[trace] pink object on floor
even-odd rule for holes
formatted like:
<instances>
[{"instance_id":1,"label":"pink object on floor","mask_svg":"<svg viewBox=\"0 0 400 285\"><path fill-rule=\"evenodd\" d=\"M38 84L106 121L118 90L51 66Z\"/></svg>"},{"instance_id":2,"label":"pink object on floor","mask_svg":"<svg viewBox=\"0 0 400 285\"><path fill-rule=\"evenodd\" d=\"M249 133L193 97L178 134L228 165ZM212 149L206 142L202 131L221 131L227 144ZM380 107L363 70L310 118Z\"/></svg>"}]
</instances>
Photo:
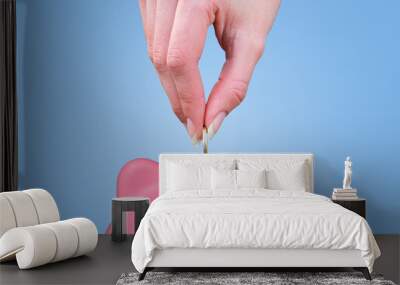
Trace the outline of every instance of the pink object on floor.
<instances>
[{"instance_id":1,"label":"pink object on floor","mask_svg":"<svg viewBox=\"0 0 400 285\"><path fill-rule=\"evenodd\" d=\"M117 184L116 195L117 197L140 196L148 197L152 201L159 196L159 185L158 162L149 159L139 158L127 162L121 169L117 178ZM127 234L134 234L134 213L127 213ZM106 231L107 234L111 234L111 226L109 225Z\"/></svg>"}]
</instances>

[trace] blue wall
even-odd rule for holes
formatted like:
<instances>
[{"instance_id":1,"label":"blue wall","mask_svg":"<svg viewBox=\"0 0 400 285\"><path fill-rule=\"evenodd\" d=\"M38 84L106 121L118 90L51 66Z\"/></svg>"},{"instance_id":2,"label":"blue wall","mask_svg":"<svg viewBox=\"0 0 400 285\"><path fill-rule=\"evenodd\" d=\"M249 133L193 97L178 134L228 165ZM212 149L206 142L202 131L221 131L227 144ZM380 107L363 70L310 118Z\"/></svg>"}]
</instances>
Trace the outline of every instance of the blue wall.
<instances>
[{"instance_id":1,"label":"blue wall","mask_svg":"<svg viewBox=\"0 0 400 285\"><path fill-rule=\"evenodd\" d=\"M20 111L20 163L21 187L43 187L50 190L58 202L63 218L86 216L94 220L102 232L110 220L110 200L114 195L117 172L126 161L138 157L148 157L156 160L160 152L200 152L192 146L184 128L174 116L147 56L137 1L129 0L112 1L102 0L17 0L18 16L18 84ZM283 1L278 18L268 40L266 51L256 70L246 99L241 106L226 119L222 128L210 145L212 152L313 152L316 156L316 192L329 196L332 188L341 184L344 157L349 154L353 157L354 185L359 189L360 195L368 199L368 219L375 233L400 233L399 149L400 143L400 72L399 1L393 0L378 4L374 1ZM211 88L218 75L223 56L211 29L201 63L201 68L207 92Z\"/></svg>"}]
</instances>

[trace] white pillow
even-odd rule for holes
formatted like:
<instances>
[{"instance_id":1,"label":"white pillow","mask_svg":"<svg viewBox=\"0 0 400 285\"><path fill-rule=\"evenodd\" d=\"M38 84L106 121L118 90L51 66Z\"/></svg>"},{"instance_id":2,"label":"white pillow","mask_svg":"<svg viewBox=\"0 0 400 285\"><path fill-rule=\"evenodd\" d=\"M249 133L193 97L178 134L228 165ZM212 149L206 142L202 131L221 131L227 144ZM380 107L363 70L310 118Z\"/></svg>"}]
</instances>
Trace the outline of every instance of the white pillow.
<instances>
[{"instance_id":1,"label":"white pillow","mask_svg":"<svg viewBox=\"0 0 400 285\"><path fill-rule=\"evenodd\" d=\"M210 168L208 167L188 166L174 163L170 163L168 170L168 179L167 181L168 189L172 191L181 191L199 189L210 189Z\"/></svg>"},{"instance_id":2,"label":"white pillow","mask_svg":"<svg viewBox=\"0 0 400 285\"><path fill-rule=\"evenodd\" d=\"M236 189L236 170L224 169L218 169L212 168L211 173L211 189L215 190L222 189L227 189L232 190Z\"/></svg>"},{"instance_id":3,"label":"white pillow","mask_svg":"<svg viewBox=\"0 0 400 285\"><path fill-rule=\"evenodd\" d=\"M167 167L167 180L166 178L167 191L174 191L197 190L211 190L211 168L220 169L234 169L236 161L218 161L209 162L205 163L201 161L197 162L186 161L172 162L168 162Z\"/></svg>"},{"instance_id":4,"label":"white pillow","mask_svg":"<svg viewBox=\"0 0 400 285\"><path fill-rule=\"evenodd\" d=\"M236 174L237 188L267 188L267 172L264 168L263 170L235 170Z\"/></svg>"},{"instance_id":5,"label":"white pillow","mask_svg":"<svg viewBox=\"0 0 400 285\"><path fill-rule=\"evenodd\" d=\"M278 183L274 184L279 188L271 188L276 189L289 190L306 192L309 184L307 177L307 166L304 162L300 164L296 165L296 167L291 168L286 171L284 175L281 173L272 173L267 177L275 180Z\"/></svg>"},{"instance_id":6,"label":"white pillow","mask_svg":"<svg viewBox=\"0 0 400 285\"><path fill-rule=\"evenodd\" d=\"M243 188L266 188L267 184L267 178L265 169L261 170L240 170L218 169L214 169L214 167L211 171L211 186L212 190L227 189L231 190L235 190Z\"/></svg>"},{"instance_id":7,"label":"white pillow","mask_svg":"<svg viewBox=\"0 0 400 285\"><path fill-rule=\"evenodd\" d=\"M267 173L267 188L274 190L306 191L309 187L310 181L309 183L308 175L309 171L307 162L303 160L261 160L263 159L247 160L243 159L238 161L238 166L239 170L259 170L266 169Z\"/></svg>"}]
</instances>

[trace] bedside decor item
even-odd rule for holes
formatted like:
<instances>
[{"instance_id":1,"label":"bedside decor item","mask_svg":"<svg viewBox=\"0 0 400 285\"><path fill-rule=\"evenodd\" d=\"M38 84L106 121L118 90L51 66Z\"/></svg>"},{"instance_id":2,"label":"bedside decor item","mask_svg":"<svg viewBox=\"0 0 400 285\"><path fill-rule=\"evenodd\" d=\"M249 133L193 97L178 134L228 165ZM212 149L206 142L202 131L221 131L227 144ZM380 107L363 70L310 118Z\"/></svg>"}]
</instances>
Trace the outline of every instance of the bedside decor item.
<instances>
[{"instance_id":1,"label":"bedside decor item","mask_svg":"<svg viewBox=\"0 0 400 285\"><path fill-rule=\"evenodd\" d=\"M341 199L332 199L333 202L340 205L345 208L359 215L364 218L366 218L366 200L362 198L357 198L355 199L347 199L349 200Z\"/></svg>"},{"instance_id":2,"label":"bedside decor item","mask_svg":"<svg viewBox=\"0 0 400 285\"><path fill-rule=\"evenodd\" d=\"M16 259L20 269L26 269L83 255L95 249L98 238L98 234L97 229L93 222L85 218L77 218L60 221L58 208L52 196L46 190L40 189L29 189L31 190L6 192L0 193L0 214L1 218L0 229L0 262Z\"/></svg>"},{"instance_id":3,"label":"bedside decor item","mask_svg":"<svg viewBox=\"0 0 400 285\"><path fill-rule=\"evenodd\" d=\"M148 208L150 203L149 198L145 197L121 197L119 198L112 198L112 240L117 242L122 241L126 239L125 229L126 223L126 212L133 211L135 212L135 233L139 226L140 222L144 216Z\"/></svg>"},{"instance_id":4,"label":"bedside decor item","mask_svg":"<svg viewBox=\"0 0 400 285\"><path fill-rule=\"evenodd\" d=\"M158 181L159 177L158 166L158 162L147 158L136 158L125 163L122 168L121 168L117 177L116 193L115 197L122 197L143 196L149 198L150 203L158 197L158 191L159 185ZM128 234L133 234L134 232L133 226L134 222L134 215L127 215L127 222L128 226L127 231ZM112 224L110 223L106 230L107 234L111 235L112 231Z\"/></svg>"},{"instance_id":5,"label":"bedside decor item","mask_svg":"<svg viewBox=\"0 0 400 285\"><path fill-rule=\"evenodd\" d=\"M357 193L357 189L351 187L352 177L352 163L351 159L348 155L344 163L345 166L344 171L343 188L334 188L334 190L332 194L332 199L335 200L357 200L358 198Z\"/></svg>"},{"instance_id":6,"label":"bedside decor item","mask_svg":"<svg viewBox=\"0 0 400 285\"><path fill-rule=\"evenodd\" d=\"M344 163L345 167L344 172L343 189L352 189L351 185L352 179L352 162L350 157L348 156L345 161Z\"/></svg>"},{"instance_id":7,"label":"bedside decor item","mask_svg":"<svg viewBox=\"0 0 400 285\"><path fill-rule=\"evenodd\" d=\"M352 189L348 189L334 188L334 190L332 194L332 199L335 200L357 200L358 198L357 193L357 189L353 188Z\"/></svg>"}]
</instances>

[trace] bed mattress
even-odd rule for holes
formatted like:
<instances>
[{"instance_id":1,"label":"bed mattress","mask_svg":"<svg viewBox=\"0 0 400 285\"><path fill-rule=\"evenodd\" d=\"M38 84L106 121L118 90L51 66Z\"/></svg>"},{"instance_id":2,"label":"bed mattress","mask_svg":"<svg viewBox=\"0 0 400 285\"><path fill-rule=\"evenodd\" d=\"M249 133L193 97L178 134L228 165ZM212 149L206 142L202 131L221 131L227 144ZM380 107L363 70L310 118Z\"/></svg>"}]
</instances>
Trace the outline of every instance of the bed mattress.
<instances>
[{"instance_id":1,"label":"bed mattress","mask_svg":"<svg viewBox=\"0 0 400 285\"><path fill-rule=\"evenodd\" d=\"M141 223L137 231L132 244L132 261L136 269L140 272L151 262L156 250L171 249L304 249L359 250L366 266L372 271L374 260L381 254L366 220L354 213L332 202L326 197L306 192L257 189L242 189L238 191L231 191L227 190L215 192L209 191L190 191L168 192L162 195L153 202Z\"/></svg>"}]
</instances>

